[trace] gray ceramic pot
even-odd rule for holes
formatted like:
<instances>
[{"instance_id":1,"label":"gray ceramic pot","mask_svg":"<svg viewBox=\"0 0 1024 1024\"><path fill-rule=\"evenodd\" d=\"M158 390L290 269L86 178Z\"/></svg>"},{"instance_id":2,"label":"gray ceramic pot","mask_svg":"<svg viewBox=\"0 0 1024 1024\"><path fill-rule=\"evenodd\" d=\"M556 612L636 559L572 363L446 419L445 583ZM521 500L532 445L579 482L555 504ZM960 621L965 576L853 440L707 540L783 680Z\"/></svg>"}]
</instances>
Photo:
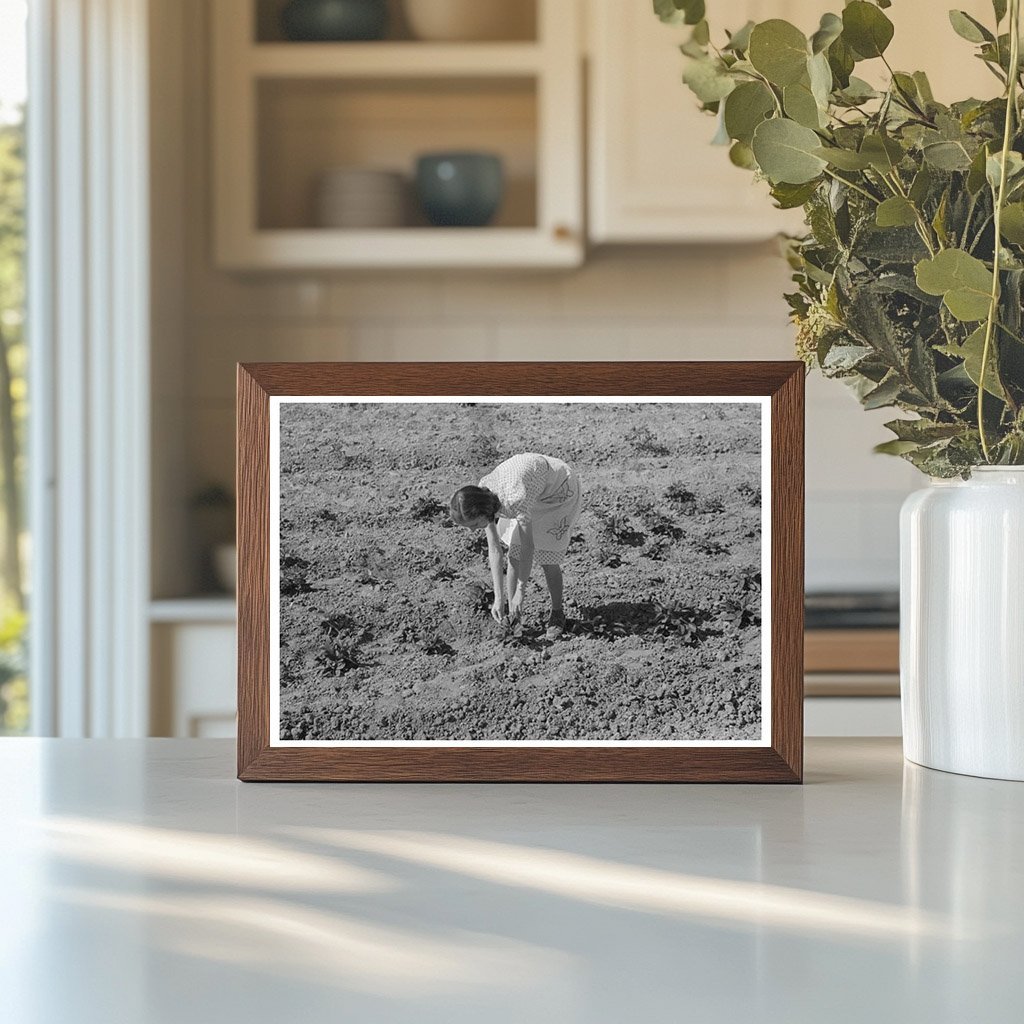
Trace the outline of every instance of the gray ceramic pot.
<instances>
[{"instance_id":1,"label":"gray ceramic pot","mask_svg":"<svg viewBox=\"0 0 1024 1024\"><path fill-rule=\"evenodd\" d=\"M281 13L282 29L287 39L295 41L367 41L381 39L386 31L388 17L387 0L290 0Z\"/></svg>"},{"instance_id":2,"label":"gray ceramic pot","mask_svg":"<svg viewBox=\"0 0 1024 1024\"><path fill-rule=\"evenodd\" d=\"M488 224L498 211L504 194L504 177L502 159L497 155L478 152L449 152L422 155L417 162L416 187L420 202L429 221L436 226L478 227Z\"/></svg>"}]
</instances>

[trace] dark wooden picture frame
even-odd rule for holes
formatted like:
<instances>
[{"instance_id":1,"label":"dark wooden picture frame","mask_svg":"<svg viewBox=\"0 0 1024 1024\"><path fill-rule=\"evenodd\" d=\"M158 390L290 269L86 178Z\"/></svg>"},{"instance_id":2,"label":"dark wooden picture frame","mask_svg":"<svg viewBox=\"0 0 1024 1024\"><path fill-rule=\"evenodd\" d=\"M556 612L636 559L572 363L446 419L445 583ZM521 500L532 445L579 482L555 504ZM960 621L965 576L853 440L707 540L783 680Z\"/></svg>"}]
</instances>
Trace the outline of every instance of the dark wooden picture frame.
<instances>
[{"instance_id":1,"label":"dark wooden picture frame","mask_svg":"<svg viewBox=\"0 0 1024 1024\"><path fill-rule=\"evenodd\" d=\"M238 619L238 778L245 781L679 782L801 782L803 749L804 367L800 362L488 363L297 363L239 364L237 373ZM385 745L284 747L271 745L270 640L270 543L270 398L276 396L404 396L600 396L758 396L770 399L771 687L771 744L756 746L576 746L572 744L503 746Z\"/></svg>"}]
</instances>

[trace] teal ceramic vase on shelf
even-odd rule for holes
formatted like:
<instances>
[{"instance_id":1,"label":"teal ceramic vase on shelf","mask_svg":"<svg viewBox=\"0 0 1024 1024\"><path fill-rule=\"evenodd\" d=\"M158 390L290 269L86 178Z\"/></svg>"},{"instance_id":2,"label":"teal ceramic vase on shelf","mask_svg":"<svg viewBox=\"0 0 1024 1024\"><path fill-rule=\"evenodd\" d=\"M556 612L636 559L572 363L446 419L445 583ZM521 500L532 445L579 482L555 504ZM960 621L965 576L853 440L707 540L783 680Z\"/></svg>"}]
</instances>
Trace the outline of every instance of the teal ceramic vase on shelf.
<instances>
[{"instance_id":1,"label":"teal ceramic vase on shelf","mask_svg":"<svg viewBox=\"0 0 1024 1024\"><path fill-rule=\"evenodd\" d=\"M422 155L417 161L416 176L416 190L425 215L433 226L454 227L479 227L488 225L497 213L504 195L504 174L502 159L495 154L476 152L445 152Z\"/></svg>"},{"instance_id":2,"label":"teal ceramic vase on shelf","mask_svg":"<svg viewBox=\"0 0 1024 1024\"><path fill-rule=\"evenodd\" d=\"M386 31L388 19L387 0L290 0L283 9L281 15L281 25L286 38L293 41L366 41L382 39Z\"/></svg>"}]
</instances>

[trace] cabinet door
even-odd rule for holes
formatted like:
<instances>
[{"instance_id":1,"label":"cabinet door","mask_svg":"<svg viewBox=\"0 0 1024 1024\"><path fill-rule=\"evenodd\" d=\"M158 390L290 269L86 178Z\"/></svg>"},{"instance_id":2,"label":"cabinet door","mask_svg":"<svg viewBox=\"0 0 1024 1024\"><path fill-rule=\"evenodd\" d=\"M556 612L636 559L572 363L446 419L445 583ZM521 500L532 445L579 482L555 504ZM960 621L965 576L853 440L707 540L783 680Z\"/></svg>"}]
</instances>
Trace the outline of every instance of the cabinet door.
<instances>
[{"instance_id":1,"label":"cabinet door","mask_svg":"<svg viewBox=\"0 0 1024 1024\"><path fill-rule=\"evenodd\" d=\"M690 242L763 239L782 231L799 230L802 220L798 213L774 210L764 183L755 183L750 173L730 164L727 148L709 144L716 131L716 120L700 112L694 98L680 80L685 61L677 48L690 31L687 27L663 25L655 16L649 0L590 0L589 102L589 232L593 242ZM724 28L737 29L750 18L789 17L806 30L816 24L823 0L730 0L726 3L710 1L707 7L714 37L720 37Z\"/></svg>"},{"instance_id":2,"label":"cabinet door","mask_svg":"<svg viewBox=\"0 0 1024 1024\"><path fill-rule=\"evenodd\" d=\"M589 66L589 231L592 242L699 242L766 238L780 231L800 231L803 221L798 211L777 212L768 198L766 186L729 162L726 148L709 145L716 128L714 120L699 112L695 100L680 80L684 63L677 46L688 34L687 27L660 24L649 0L586 0L590 27ZM947 102L973 95L984 97L998 94L998 83L974 57L972 45L957 37L950 26L945 6L926 0L901 0L885 12L895 23L896 34L888 55L895 68L928 71L937 98ZM723 28L738 29L747 19L785 18L811 34L824 10L841 11L843 3L824 0L708 0L708 14L714 38L720 38ZM966 0L956 4L989 25L993 21L990 0ZM859 64L858 74L878 84L888 77L880 60Z\"/></svg>"}]
</instances>

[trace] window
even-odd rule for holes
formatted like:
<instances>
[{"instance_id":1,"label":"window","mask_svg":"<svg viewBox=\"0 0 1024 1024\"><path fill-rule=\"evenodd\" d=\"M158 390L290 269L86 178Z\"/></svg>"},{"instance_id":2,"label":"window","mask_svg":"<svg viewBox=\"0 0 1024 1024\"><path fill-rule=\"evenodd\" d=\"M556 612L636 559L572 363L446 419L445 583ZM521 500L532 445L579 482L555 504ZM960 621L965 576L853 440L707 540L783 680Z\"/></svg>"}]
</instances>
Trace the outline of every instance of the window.
<instances>
[{"instance_id":1,"label":"window","mask_svg":"<svg viewBox=\"0 0 1024 1024\"><path fill-rule=\"evenodd\" d=\"M29 553L25 511L25 450L27 409L25 319L25 210L26 0L0 0L0 735L26 732L29 725L29 710L26 647L27 624L26 563Z\"/></svg>"}]
</instances>

